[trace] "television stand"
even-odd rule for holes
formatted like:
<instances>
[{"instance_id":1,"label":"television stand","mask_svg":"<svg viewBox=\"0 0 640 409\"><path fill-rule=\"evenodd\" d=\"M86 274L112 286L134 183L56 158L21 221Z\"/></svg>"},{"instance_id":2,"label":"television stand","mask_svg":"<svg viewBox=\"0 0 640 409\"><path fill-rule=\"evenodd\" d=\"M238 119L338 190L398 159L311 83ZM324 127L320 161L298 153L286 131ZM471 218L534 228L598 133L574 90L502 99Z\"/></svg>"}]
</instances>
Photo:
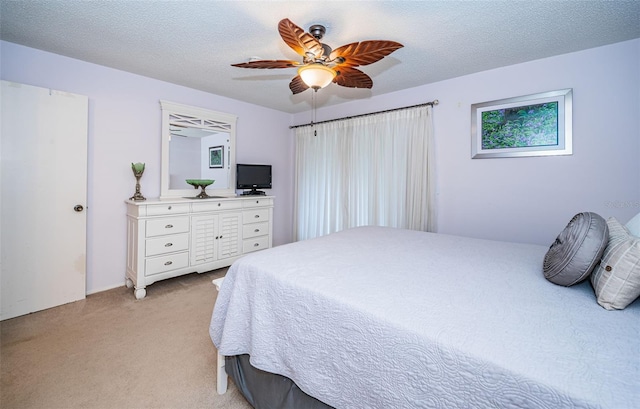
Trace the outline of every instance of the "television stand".
<instances>
[{"instance_id":1,"label":"television stand","mask_svg":"<svg viewBox=\"0 0 640 409\"><path fill-rule=\"evenodd\" d=\"M261 191L254 189L250 190L243 191L241 195L245 196L254 195L265 195L267 194L263 191Z\"/></svg>"}]
</instances>

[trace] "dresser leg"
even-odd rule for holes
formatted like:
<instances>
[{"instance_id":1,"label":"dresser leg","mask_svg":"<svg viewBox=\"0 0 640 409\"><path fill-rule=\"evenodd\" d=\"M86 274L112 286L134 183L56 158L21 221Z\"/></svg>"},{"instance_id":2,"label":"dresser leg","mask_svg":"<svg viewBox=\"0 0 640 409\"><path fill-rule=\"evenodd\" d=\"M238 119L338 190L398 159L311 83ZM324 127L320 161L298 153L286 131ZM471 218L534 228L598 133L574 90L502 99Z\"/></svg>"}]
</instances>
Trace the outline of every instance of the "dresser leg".
<instances>
[{"instance_id":1,"label":"dresser leg","mask_svg":"<svg viewBox=\"0 0 640 409\"><path fill-rule=\"evenodd\" d=\"M144 298L146 295L146 290L143 286L143 288L136 288L134 292L136 299L140 300Z\"/></svg>"}]
</instances>

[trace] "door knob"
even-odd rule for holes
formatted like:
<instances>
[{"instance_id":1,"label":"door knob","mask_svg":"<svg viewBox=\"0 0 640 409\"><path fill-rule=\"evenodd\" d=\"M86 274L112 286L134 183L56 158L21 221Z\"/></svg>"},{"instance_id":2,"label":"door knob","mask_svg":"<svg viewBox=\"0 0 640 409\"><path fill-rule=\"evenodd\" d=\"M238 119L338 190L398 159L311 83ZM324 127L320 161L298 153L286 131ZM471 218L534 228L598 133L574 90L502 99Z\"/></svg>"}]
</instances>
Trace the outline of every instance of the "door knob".
<instances>
[{"instance_id":1,"label":"door knob","mask_svg":"<svg viewBox=\"0 0 640 409\"><path fill-rule=\"evenodd\" d=\"M78 204L79 205L74 206L74 210L77 212L81 212L85 209L84 208L83 206Z\"/></svg>"}]
</instances>

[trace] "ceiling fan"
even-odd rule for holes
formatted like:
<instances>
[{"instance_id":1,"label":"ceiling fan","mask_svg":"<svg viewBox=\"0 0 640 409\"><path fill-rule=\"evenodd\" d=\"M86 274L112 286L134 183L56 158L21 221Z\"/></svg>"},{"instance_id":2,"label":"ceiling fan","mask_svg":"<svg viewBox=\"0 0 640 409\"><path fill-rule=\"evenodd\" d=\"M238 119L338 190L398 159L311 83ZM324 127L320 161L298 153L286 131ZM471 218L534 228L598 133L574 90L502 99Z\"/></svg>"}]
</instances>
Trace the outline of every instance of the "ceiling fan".
<instances>
[{"instance_id":1,"label":"ceiling fan","mask_svg":"<svg viewBox=\"0 0 640 409\"><path fill-rule=\"evenodd\" d=\"M289 87L295 95L309 88L317 90L326 86L333 82L342 86L354 88L372 88L373 82L369 76L355 67L371 64L380 60L403 46L398 42L382 40L356 42L345 45L333 50L327 45L320 42L326 31L325 27L321 25L311 25L309 34L286 18L279 22L278 27L279 33L286 44L302 57L302 62L290 60L264 60L250 61L245 63L231 64L235 67L261 69L288 68L298 68L298 75L290 82Z\"/></svg>"}]
</instances>

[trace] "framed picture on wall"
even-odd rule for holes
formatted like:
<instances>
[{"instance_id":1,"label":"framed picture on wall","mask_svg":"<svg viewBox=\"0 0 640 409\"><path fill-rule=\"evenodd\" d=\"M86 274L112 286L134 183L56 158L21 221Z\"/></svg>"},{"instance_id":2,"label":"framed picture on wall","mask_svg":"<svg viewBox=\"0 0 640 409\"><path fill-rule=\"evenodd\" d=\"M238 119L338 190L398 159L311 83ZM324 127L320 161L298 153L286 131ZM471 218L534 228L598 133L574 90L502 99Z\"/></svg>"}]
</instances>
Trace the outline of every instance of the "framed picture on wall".
<instances>
[{"instance_id":1,"label":"framed picture on wall","mask_svg":"<svg viewBox=\"0 0 640 409\"><path fill-rule=\"evenodd\" d=\"M224 146L218 146L214 147L209 147L209 168L223 168L224 164Z\"/></svg>"},{"instance_id":2,"label":"framed picture on wall","mask_svg":"<svg viewBox=\"0 0 640 409\"><path fill-rule=\"evenodd\" d=\"M472 158L493 158L558 155L572 155L572 88L480 103L471 105L471 134Z\"/></svg>"}]
</instances>

